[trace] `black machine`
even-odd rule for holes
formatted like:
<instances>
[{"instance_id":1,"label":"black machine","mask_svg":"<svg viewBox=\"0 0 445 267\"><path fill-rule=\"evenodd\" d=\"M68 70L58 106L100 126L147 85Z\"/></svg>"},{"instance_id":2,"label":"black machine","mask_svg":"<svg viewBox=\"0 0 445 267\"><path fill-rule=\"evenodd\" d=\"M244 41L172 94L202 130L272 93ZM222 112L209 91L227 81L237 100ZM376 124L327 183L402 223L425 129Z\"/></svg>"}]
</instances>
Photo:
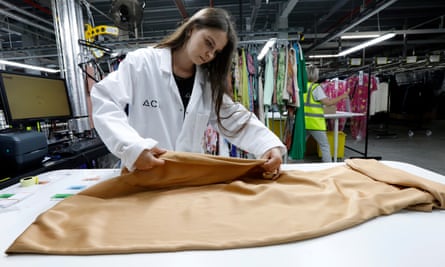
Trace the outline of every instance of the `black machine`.
<instances>
[{"instance_id":1,"label":"black machine","mask_svg":"<svg viewBox=\"0 0 445 267\"><path fill-rule=\"evenodd\" d=\"M13 173L19 170L29 168L29 167L41 165L42 161L48 152L48 146L46 136L42 133L35 131L9 130L0 131L0 167L3 173Z\"/></svg>"},{"instance_id":2,"label":"black machine","mask_svg":"<svg viewBox=\"0 0 445 267\"><path fill-rule=\"evenodd\" d=\"M12 72L0 71L0 90L1 108L5 115L7 123L13 128L4 129L0 131L0 165L2 174L11 173L33 166L39 165L48 153L48 144L47 135L39 131L37 126L40 121L50 121L67 120L72 118L72 109L65 79L51 77Z\"/></svg>"}]
</instances>

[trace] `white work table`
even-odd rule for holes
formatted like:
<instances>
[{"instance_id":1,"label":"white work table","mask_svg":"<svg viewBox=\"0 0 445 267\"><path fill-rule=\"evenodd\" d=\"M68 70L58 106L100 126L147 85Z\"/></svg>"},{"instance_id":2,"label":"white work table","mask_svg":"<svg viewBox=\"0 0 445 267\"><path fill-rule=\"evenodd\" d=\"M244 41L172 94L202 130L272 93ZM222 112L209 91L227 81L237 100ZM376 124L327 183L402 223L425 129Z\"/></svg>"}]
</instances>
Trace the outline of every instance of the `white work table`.
<instances>
[{"instance_id":1,"label":"white work table","mask_svg":"<svg viewBox=\"0 0 445 267\"><path fill-rule=\"evenodd\" d=\"M437 210L430 212L404 211L386 216L382 216L346 230L316 238L287 244L252 248L220 250L128 254L85 256L37 255L28 254L7 256L4 252L21 233L34 221L37 216L57 203L51 196L60 193L77 193L82 186L88 187L98 182L119 175L119 169L86 169L84 170L62 170L49 172L39 175L39 179L49 183L23 187L16 185L0 190L0 194L21 193L24 198L5 208L0 208L0 225L1 229L0 248L3 253L0 258L0 265L5 267L22 266L42 267L51 266L119 266L194 266L213 266L249 266L310 267L314 266L371 267L396 266L411 267L425 266L432 267L445 267L444 241L445 237L445 211ZM445 176L405 163L389 161L382 161L383 163L440 183L445 183ZM282 169L317 170L340 165L345 163L310 163L282 165Z\"/></svg>"},{"instance_id":2,"label":"white work table","mask_svg":"<svg viewBox=\"0 0 445 267\"><path fill-rule=\"evenodd\" d=\"M338 137L339 119L342 118L349 118L354 117L365 116L365 114L361 113L357 113L342 111L336 111L336 113L328 114L324 114L325 119L333 119L334 121L334 153L333 158L335 163L337 161L338 145Z\"/></svg>"}]
</instances>

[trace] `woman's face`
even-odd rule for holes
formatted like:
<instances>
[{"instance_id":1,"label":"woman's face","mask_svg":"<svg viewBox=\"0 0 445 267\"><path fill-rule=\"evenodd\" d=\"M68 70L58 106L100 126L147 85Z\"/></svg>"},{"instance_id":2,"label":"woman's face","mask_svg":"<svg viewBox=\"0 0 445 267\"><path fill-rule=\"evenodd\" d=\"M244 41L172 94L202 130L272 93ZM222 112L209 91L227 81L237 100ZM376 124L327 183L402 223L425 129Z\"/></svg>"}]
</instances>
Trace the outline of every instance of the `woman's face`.
<instances>
[{"instance_id":1,"label":"woman's face","mask_svg":"<svg viewBox=\"0 0 445 267\"><path fill-rule=\"evenodd\" d=\"M190 38L188 42L186 47L187 53L190 59L193 63L197 65L201 65L209 62L214 59L217 53L221 52L226 45L228 40L226 32L216 29L208 28L198 29L194 28L191 32Z\"/></svg>"}]
</instances>

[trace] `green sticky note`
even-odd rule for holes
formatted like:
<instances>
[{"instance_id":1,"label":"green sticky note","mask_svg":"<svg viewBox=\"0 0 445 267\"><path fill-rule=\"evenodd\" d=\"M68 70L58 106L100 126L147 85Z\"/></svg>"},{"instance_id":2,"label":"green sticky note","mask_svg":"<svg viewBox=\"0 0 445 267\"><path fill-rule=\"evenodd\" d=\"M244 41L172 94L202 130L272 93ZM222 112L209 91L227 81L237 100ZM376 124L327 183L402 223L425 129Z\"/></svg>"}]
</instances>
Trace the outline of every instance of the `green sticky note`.
<instances>
[{"instance_id":1,"label":"green sticky note","mask_svg":"<svg viewBox=\"0 0 445 267\"><path fill-rule=\"evenodd\" d=\"M15 194L10 194L6 193L4 194L0 194L0 198L8 198L14 195Z\"/></svg>"},{"instance_id":2,"label":"green sticky note","mask_svg":"<svg viewBox=\"0 0 445 267\"><path fill-rule=\"evenodd\" d=\"M71 196L74 194L56 194L51 197L53 199L63 199Z\"/></svg>"}]
</instances>

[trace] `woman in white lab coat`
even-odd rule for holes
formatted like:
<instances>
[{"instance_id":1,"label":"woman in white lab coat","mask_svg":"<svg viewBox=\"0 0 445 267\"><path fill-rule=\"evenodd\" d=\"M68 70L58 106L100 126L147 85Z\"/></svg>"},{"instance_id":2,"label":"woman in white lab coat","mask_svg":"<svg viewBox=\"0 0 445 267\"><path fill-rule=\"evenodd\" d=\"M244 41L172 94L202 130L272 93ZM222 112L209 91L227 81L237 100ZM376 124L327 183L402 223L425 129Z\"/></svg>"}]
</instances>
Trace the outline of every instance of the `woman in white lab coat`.
<instances>
[{"instance_id":1,"label":"woman in white lab coat","mask_svg":"<svg viewBox=\"0 0 445 267\"><path fill-rule=\"evenodd\" d=\"M228 141L260 158L268 159L264 165L266 173L279 170L285 148L280 139L241 105L233 102L226 92L228 87L227 80L233 53L236 48L236 35L226 10L215 8L204 8L194 15L174 32L154 47L142 48L127 54L125 59L120 63L119 68L93 87L91 95L95 128L109 150L121 160L122 166L131 171L136 169L145 170L164 164L158 156L168 150L191 152L203 152L204 133L209 122Z\"/></svg>"}]
</instances>

